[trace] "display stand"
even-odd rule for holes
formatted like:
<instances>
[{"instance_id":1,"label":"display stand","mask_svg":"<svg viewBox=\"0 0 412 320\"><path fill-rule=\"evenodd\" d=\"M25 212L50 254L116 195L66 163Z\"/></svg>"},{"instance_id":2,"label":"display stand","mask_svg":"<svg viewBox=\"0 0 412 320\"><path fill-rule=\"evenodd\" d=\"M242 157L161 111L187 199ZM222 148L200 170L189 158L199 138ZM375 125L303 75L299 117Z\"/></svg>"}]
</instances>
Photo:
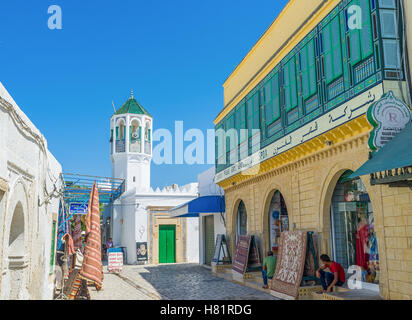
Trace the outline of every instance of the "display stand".
<instances>
[{"instance_id":1,"label":"display stand","mask_svg":"<svg viewBox=\"0 0 412 320\"><path fill-rule=\"evenodd\" d=\"M231 264L231 258L230 254L226 240L225 235L221 234L217 235L213 258L211 262L217 265L226 264Z\"/></svg>"}]
</instances>

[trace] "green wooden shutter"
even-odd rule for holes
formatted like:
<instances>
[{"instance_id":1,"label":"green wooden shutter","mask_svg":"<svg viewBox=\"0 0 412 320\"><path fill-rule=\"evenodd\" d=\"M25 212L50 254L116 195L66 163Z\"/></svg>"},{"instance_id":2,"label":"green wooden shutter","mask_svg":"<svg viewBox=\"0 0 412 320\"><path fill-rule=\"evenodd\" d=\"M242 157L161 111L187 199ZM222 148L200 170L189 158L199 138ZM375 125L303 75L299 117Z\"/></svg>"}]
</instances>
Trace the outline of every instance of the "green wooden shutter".
<instances>
[{"instance_id":1,"label":"green wooden shutter","mask_svg":"<svg viewBox=\"0 0 412 320\"><path fill-rule=\"evenodd\" d=\"M288 111L296 107L297 105L297 97L296 74L296 68L295 57L293 57L286 63L284 71L285 85L285 101L286 111Z\"/></svg>"},{"instance_id":2,"label":"green wooden shutter","mask_svg":"<svg viewBox=\"0 0 412 320\"><path fill-rule=\"evenodd\" d=\"M249 131L249 137L253 136L252 135L253 123L253 97L247 101L247 123Z\"/></svg>"},{"instance_id":3,"label":"green wooden shutter","mask_svg":"<svg viewBox=\"0 0 412 320\"><path fill-rule=\"evenodd\" d=\"M342 61L342 51L341 42L340 23L339 16L336 16L329 25L331 29L331 33L332 37L331 37L333 52L333 78L336 79L341 76L343 72Z\"/></svg>"},{"instance_id":4,"label":"green wooden shutter","mask_svg":"<svg viewBox=\"0 0 412 320\"><path fill-rule=\"evenodd\" d=\"M123 139L125 139L126 131L126 126L124 126L123 129Z\"/></svg>"},{"instance_id":5,"label":"green wooden shutter","mask_svg":"<svg viewBox=\"0 0 412 320\"><path fill-rule=\"evenodd\" d=\"M309 74L308 72L309 92L309 96L311 96L316 93L317 89L317 85L316 66L316 60L315 49L314 40L312 39L308 44L307 46L308 60Z\"/></svg>"},{"instance_id":6,"label":"green wooden shutter","mask_svg":"<svg viewBox=\"0 0 412 320\"><path fill-rule=\"evenodd\" d=\"M142 127L140 125L138 128L138 140L141 141L141 131Z\"/></svg>"},{"instance_id":7,"label":"green wooden shutter","mask_svg":"<svg viewBox=\"0 0 412 320\"><path fill-rule=\"evenodd\" d=\"M325 66L325 72L326 84L331 82L342 75L343 71L342 62L342 53L340 31L340 27L339 16L336 16L323 30L324 56Z\"/></svg>"},{"instance_id":8,"label":"green wooden shutter","mask_svg":"<svg viewBox=\"0 0 412 320\"><path fill-rule=\"evenodd\" d=\"M132 139L132 126L129 126L129 143Z\"/></svg>"},{"instance_id":9,"label":"green wooden shutter","mask_svg":"<svg viewBox=\"0 0 412 320\"><path fill-rule=\"evenodd\" d=\"M362 47L362 59L365 59L370 56L373 52L373 42L372 27L370 11L370 5L369 0L360 0L360 6L362 10L362 27L359 31L360 38Z\"/></svg>"},{"instance_id":10,"label":"green wooden shutter","mask_svg":"<svg viewBox=\"0 0 412 320\"><path fill-rule=\"evenodd\" d=\"M50 263L50 270L49 274L51 274L53 273L53 269L55 257L55 249L56 231L56 226L57 222L55 221L53 221L52 230L51 248Z\"/></svg>"},{"instance_id":11,"label":"green wooden shutter","mask_svg":"<svg viewBox=\"0 0 412 320\"><path fill-rule=\"evenodd\" d=\"M272 96L273 116L273 121L275 121L280 118L280 103L279 84L279 73L276 73L272 79Z\"/></svg>"},{"instance_id":12,"label":"green wooden shutter","mask_svg":"<svg viewBox=\"0 0 412 320\"><path fill-rule=\"evenodd\" d=\"M354 65L360 61L361 59L361 46L359 36L359 30L357 29L353 29L349 28L350 46L351 64ZM352 5L359 5L359 1L357 0L353 0Z\"/></svg>"},{"instance_id":13,"label":"green wooden shutter","mask_svg":"<svg viewBox=\"0 0 412 320\"><path fill-rule=\"evenodd\" d=\"M119 140L119 127L116 127L116 140Z\"/></svg>"},{"instance_id":14,"label":"green wooden shutter","mask_svg":"<svg viewBox=\"0 0 412 320\"><path fill-rule=\"evenodd\" d=\"M240 129L246 129L247 129L246 122L246 105L243 103L240 109ZM243 143L247 138L247 134L241 133L239 137L240 142ZM241 132L246 131L244 130Z\"/></svg>"}]
</instances>

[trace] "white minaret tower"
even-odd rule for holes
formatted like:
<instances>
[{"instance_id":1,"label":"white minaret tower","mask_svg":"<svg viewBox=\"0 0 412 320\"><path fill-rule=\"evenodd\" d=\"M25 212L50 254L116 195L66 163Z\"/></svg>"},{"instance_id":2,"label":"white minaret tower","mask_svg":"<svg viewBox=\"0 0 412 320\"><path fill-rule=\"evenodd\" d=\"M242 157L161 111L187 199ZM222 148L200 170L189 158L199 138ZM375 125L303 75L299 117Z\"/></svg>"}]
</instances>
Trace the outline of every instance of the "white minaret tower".
<instances>
[{"instance_id":1,"label":"white minaret tower","mask_svg":"<svg viewBox=\"0 0 412 320\"><path fill-rule=\"evenodd\" d=\"M150 165L152 157L152 127L153 125L152 118L148 112L134 99L132 90L130 97L115 113L111 118L111 139L110 137L111 147L112 177L117 178L125 179L126 183L125 192L135 188L139 191L147 191L150 187Z\"/></svg>"}]
</instances>

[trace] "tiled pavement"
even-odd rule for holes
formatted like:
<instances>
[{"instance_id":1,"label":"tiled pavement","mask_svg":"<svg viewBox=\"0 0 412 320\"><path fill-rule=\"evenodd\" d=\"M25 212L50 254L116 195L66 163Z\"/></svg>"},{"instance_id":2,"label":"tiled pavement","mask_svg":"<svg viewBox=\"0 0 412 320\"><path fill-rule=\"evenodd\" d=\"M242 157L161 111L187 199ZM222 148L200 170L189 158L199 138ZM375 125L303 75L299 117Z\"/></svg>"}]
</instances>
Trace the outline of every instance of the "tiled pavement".
<instances>
[{"instance_id":1,"label":"tiled pavement","mask_svg":"<svg viewBox=\"0 0 412 320\"><path fill-rule=\"evenodd\" d=\"M105 273L105 277L103 283L103 291L97 292L91 288L91 298L103 300L142 299L183 300L276 300L276 298L267 293L220 278L213 276L210 270L198 265L190 264L175 264L171 265L147 266L124 266L123 271L118 275Z\"/></svg>"}]
</instances>

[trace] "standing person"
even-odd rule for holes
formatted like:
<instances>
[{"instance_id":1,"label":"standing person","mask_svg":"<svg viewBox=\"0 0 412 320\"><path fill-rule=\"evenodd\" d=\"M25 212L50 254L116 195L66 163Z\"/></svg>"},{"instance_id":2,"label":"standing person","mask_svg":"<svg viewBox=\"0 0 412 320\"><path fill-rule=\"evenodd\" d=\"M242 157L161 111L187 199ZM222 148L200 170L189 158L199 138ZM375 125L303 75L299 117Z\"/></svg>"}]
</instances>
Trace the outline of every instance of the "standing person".
<instances>
[{"instance_id":1,"label":"standing person","mask_svg":"<svg viewBox=\"0 0 412 320\"><path fill-rule=\"evenodd\" d=\"M331 292L334 286L343 286L345 282L345 273L343 267L338 263L331 260L328 255L324 254L320 256L320 259L323 264L316 272L316 276L321 282L323 288L323 292L318 293ZM324 269L328 268L332 272L325 272Z\"/></svg>"},{"instance_id":2,"label":"standing person","mask_svg":"<svg viewBox=\"0 0 412 320\"><path fill-rule=\"evenodd\" d=\"M276 257L273 256L273 252L272 251L268 251L267 256L264 260L263 262L263 266L262 275L264 284L265 285L261 288L268 289L268 279L272 279L275 272L277 260Z\"/></svg>"},{"instance_id":3,"label":"standing person","mask_svg":"<svg viewBox=\"0 0 412 320\"><path fill-rule=\"evenodd\" d=\"M106 245L107 249L112 248L113 248L113 245L112 238L109 238Z\"/></svg>"}]
</instances>

